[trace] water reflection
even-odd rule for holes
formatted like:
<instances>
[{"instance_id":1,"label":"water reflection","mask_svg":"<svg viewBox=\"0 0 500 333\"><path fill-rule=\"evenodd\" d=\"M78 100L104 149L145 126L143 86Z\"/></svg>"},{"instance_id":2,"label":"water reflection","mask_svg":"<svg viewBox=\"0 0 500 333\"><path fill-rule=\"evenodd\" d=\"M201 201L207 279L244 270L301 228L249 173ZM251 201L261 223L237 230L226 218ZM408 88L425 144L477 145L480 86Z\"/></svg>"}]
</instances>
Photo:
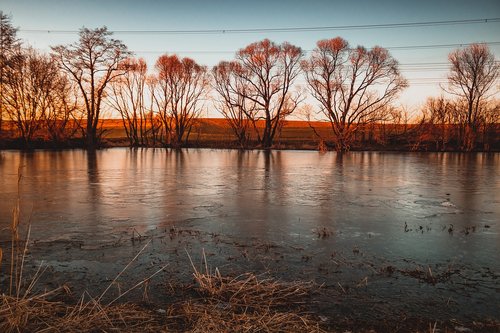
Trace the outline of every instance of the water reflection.
<instances>
[{"instance_id":1,"label":"water reflection","mask_svg":"<svg viewBox=\"0 0 500 333\"><path fill-rule=\"evenodd\" d=\"M269 241L294 242L313 237L312 228L327 227L335 231L335 237L323 244L325 252L348 242L367 245L375 254L398 256L406 255L422 259L430 255L446 258L465 251L477 253L476 257L498 257L499 244L498 221L500 214L500 199L499 154L402 153L354 153L344 154L292 151L235 151L142 149L115 149L87 153L82 151L3 152L0 167L0 226L8 225L17 190L16 183L17 165L23 165L22 193L24 212L33 206L34 237L56 237L91 238L97 242L112 239L120 233L133 228L142 233L157 227L167 227L173 224L246 237L254 237ZM467 238L461 231L472 224L478 229L474 237ZM415 233L404 233L405 222L413 231L421 227L428 232L417 237ZM453 224L456 232L452 237L441 228Z\"/></svg>"},{"instance_id":2,"label":"water reflection","mask_svg":"<svg viewBox=\"0 0 500 333\"><path fill-rule=\"evenodd\" d=\"M94 228L99 224L99 222L102 218L101 210L102 204L100 201L103 199L102 190L102 186L99 172L99 166L97 153L93 151L86 152L87 168L86 172L88 180L88 192L86 200L88 204L88 211L85 215L89 220L87 224L89 228L88 231L90 233L98 233L98 229Z\"/></svg>"}]
</instances>

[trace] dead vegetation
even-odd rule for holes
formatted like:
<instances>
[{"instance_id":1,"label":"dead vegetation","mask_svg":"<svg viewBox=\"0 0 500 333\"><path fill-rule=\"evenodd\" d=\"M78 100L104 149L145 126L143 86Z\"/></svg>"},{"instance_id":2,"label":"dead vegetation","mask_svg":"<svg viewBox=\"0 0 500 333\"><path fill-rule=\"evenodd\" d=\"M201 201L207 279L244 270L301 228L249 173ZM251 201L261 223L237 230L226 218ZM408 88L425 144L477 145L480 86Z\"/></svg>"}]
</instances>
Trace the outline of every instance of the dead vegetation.
<instances>
[{"instance_id":1,"label":"dead vegetation","mask_svg":"<svg viewBox=\"0 0 500 333\"><path fill-rule=\"evenodd\" d=\"M87 332L91 331L106 332L112 331L141 332L287 332L323 332L317 319L303 310L307 296L319 288L312 283L298 282L285 283L271 279L264 279L249 273L234 277L223 277L217 269L211 275L205 262L206 272L202 273L195 269L193 274L195 283L184 291L186 295L197 294L199 297L185 297L182 301L170 305L165 309L154 309L150 306L127 303L123 304L112 302L105 304L100 298L93 298L86 292L75 305L59 300L70 290L65 286L34 296L13 296L3 295L0 306L0 332Z\"/></svg>"},{"instance_id":2,"label":"dead vegetation","mask_svg":"<svg viewBox=\"0 0 500 333\"><path fill-rule=\"evenodd\" d=\"M460 270L449 267L445 270L437 271L433 272L430 266L427 266L427 268L421 267L417 267L413 269L401 269L397 271L404 276L412 277L422 282L434 285L438 283L443 283L447 281L454 275L459 273ZM394 270L391 266L387 266L387 273L391 274ZM392 272L389 270L392 269Z\"/></svg>"},{"instance_id":3,"label":"dead vegetation","mask_svg":"<svg viewBox=\"0 0 500 333\"><path fill-rule=\"evenodd\" d=\"M187 330L191 332L255 332L259 331L268 332L322 332L318 320L311 315L304 313L301 307L303 301L302 297L309 293L311 286L300 283L283 284L273 280L260 280L254 274L245 274L235 278L223 277L218 273L208 274L195 273L197 284L196 290L203 296L199 299L191 300L171 307L167 316L172 319L177 319L177 330Z\"/></svg>"},{"instance_id":4,"label":"dead vegetation","mask_svg":"<svg viewBox=\"0 0 500 333\"><path fill-rule=\"evenodd\" d=\"M83 301L75 305L69 305L62 302L52 301L45 295L41 295L27 299L20 299L3 295L0 310L0 329L4 332L83 332L96 331L100 332L113 331L142 332L162 331L164 327L160 316L151 311L133 304L119 304L111 306L101 306L93 301Z\"/></svg>"},{"instance_id":5,"label":"dead vegetation","mask_svg":"<svg viewBox=\"0 0 500 333\"><path fill-rule=\"evenodd\" d=\"M204 273L193 266L195 283L194 289L202 298L183 303L179 306L172 307L169 315L173 318L180 318L181 325L193 332L254 332L258 331L271 332L322 332L317 318L305 312L305 305L309 295L318 290L319 286L311 282L283 282L272 279L261 278L253 274L248 273L233 277L226 277L221 275L218 269L210 273L204 253Z\"/></svg>"},{"instance_id":6,"label":"dead vegetation","mask_svg":"<svg viewBox=\"0 0 500 333\"><path fill-rule=\"evenodd\" d=\"M331 229L327 227L321 227L313 229L313 233L316 234L317 238L319 239L323 239L328 238L336 233Z\"/></svg>"}]
</instances>

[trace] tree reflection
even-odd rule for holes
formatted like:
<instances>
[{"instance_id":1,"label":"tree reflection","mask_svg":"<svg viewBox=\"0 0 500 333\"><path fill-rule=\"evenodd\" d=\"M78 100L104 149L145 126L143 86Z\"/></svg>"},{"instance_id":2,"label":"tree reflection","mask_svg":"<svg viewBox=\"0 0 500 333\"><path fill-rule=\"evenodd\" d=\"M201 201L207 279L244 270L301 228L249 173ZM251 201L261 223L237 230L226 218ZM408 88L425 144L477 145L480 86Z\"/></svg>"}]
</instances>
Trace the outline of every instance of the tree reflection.
<instances>
[{"instance_id":1,"label":"tree reflection","mask_svg":"<svg viewBox=\"0 0 500 333\"><path fill-rule=\"evenodd\" d=\"M100 177L99 172L97 152L94 150L89 150L86 152L87 162L87 166L88 188L89 189L88 196L88 200L91 204L91 208L90 212L95 214L99 211L99 207L98 203L102 195L101 190Z\"/></svg>"}]
</instances>

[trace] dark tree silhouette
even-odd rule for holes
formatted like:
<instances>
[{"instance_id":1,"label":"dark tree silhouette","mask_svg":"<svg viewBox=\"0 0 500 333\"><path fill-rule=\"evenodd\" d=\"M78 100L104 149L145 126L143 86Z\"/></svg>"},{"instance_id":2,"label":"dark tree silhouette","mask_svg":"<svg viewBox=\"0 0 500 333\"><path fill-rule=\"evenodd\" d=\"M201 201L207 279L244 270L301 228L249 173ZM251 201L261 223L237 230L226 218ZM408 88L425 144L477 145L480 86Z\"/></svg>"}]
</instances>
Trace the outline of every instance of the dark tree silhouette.
<instances>
[{"instance_id":1,"label":"dark tree silhouette","mask_svg":"<svg viewBox=\"0 0 500 333\"><path fill-rule=\"evenodd\" d=\"M338 151L349 151L353 135L360 126L384 120L389 105L397 96L400 91L407 86L407 82L403 79L399 71L397 62L386 49L378 47L368 50L361 46L350 48L347 41L338 37L333 39L319 41L310 58L301 62L312 96L320 103L320 111L329 121L336 140L335 144Z\"/></svg>"},{"instance_id":2,"label":"dark tree silhouette","mask_svg":"<svg viewBox=\"0 0 500 333\"><path fill-rule=\"evenodd\" d=\"M450 53L448 58L451 64L450 72L448 76L449 86L448 92L455 95L464 100L466 105L465 110L465 133L463 140L462 148L467 151L474 150L476 138L479 125L485 111L485 101L489 98L488 93L492 90L498 90L494 87L495 81L499 76L500 67L495 58L486 45L482 44L472 44L466 48L456 50Z\"/></svg>"},{"instance_id":3,"label":"dark tree silhouette","mask_svg":"<svg viewBox=\"0 0 500 333\"><path fill-rule=\"evenodd\" d=\"M79 107L78 92L78 88L70 82L67 76L59 71L58 75L53 78L51 90L48 100L47 106L43 115L43 125L50 140L57 144L63 143L73 136L81 126L81 113L76 112Z\"/></svg>"},{"instance_id":4,"label":"dark tree silhouette","mask_svg":"<svg viewBox=\"0 0 500 333\"><path fill-rule=\"evenodd\" d=\"M106 89L109 83L115 80L118 76L123 75L123 71L119 71L119 64L130 55L126 47L120 40L116 40L111 38L112 33L108 31L106 27L93 29L81 28L79 35L79 42L65 46L59 45L52 48L54 57L64 71L66 71L78 86L82 97L86 114L86 127L84 132L87 146L88 149L94 149L98 146L101 134L98 130L102 104L103 100L106 96Z\"/></svg>"},{"instance_id":5,"label":"dark tree silhouette","mask_svg":"<svg viewBox=\"0 0 500 333\"><path fill-rule=\"evenodd\" d=\"M5 76L9 66L13 60L14 53L19 46L19 42L17 38L17 28L14 28L11 21L11 17L7 15L0 11L0 133L2 132L3 124L2 124L4 116L4 99L5 89L4 91Z\"/></svg>"},{"instance_id":6,"label":"dark tree silhouette","mask_svg":"<svg viewBox=\"0 0 500 333\"><path fill-rule=\"evenodd\" d=\"M28 146L35 134L43 124L46 115L46 111L50 108L53 96L57 86L62 80L59 69L49 57L38 53L32 49L20 50L6 72L5 79L5 86L6 90L5 99L5 106L8 116L14 123L24 143Z\"/></svg>"},{"instance_id":7,"label":"dark tree silhouette","mask_svg":"<svg viewBox=\"0 0 500 333\"><path fill-rule=\"evenodd\" d=\"M428 98L423 111L424 115L427 120L426 122L433 138L436 143L436 150L446 150L447 144L450 140L453 134L451 130L451 125L454 121L454 118L456 107L455 103L441 96L436 98Z\"/></svg>"}]
</instances>

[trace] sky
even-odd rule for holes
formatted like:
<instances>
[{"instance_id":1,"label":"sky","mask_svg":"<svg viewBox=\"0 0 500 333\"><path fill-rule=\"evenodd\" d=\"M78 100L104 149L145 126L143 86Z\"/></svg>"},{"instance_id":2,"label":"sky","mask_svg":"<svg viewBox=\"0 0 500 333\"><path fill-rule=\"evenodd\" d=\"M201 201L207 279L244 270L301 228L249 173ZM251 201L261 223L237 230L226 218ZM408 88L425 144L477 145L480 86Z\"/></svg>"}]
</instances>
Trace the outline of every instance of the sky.
<instances>
[{"instance_id":1,"label":"sky","mask_svg":"<svg viewBox=\"0 0 500 333\"><path fill-rule=\"evenodd\" d=\"M484 23L455 24L390 28L352 28L315 31L223 33L219 30L352 26L500 18L500 0L413 1L393 0L365 1L306 0L272 1L186 0L182 1L136 0L1 0L0 10L12 17L13 25L19 28L18 36L26 43L40 50L50 52L50 46L77 42L77 32L81 27L93 28L104 26L115 32L114 37L123 41L137 57L144 57L151 69L158 57L165 53L191 57L199 63L211 67L220 61L232 59L237 50L253 42L267 38L279 43L287 41L307 51L312 50L318 40L340 36L347 40L351 46L361 45L369 48L376 45L388 48L393 57L399 61L402 73L409 81L410 86L401 95L399 101L402 106L417 110L429 96L437 96L441 94L440 84L445 84L448 69L447 56L457 45L486 41L498 60L500 56L500 21ZM219 29L218 33L165 34L150 31L186 31ZM124 30L143 31L142 33L123 33ZM297 84L305 84L300 79Z\"/></svg>"}]
</instances>

